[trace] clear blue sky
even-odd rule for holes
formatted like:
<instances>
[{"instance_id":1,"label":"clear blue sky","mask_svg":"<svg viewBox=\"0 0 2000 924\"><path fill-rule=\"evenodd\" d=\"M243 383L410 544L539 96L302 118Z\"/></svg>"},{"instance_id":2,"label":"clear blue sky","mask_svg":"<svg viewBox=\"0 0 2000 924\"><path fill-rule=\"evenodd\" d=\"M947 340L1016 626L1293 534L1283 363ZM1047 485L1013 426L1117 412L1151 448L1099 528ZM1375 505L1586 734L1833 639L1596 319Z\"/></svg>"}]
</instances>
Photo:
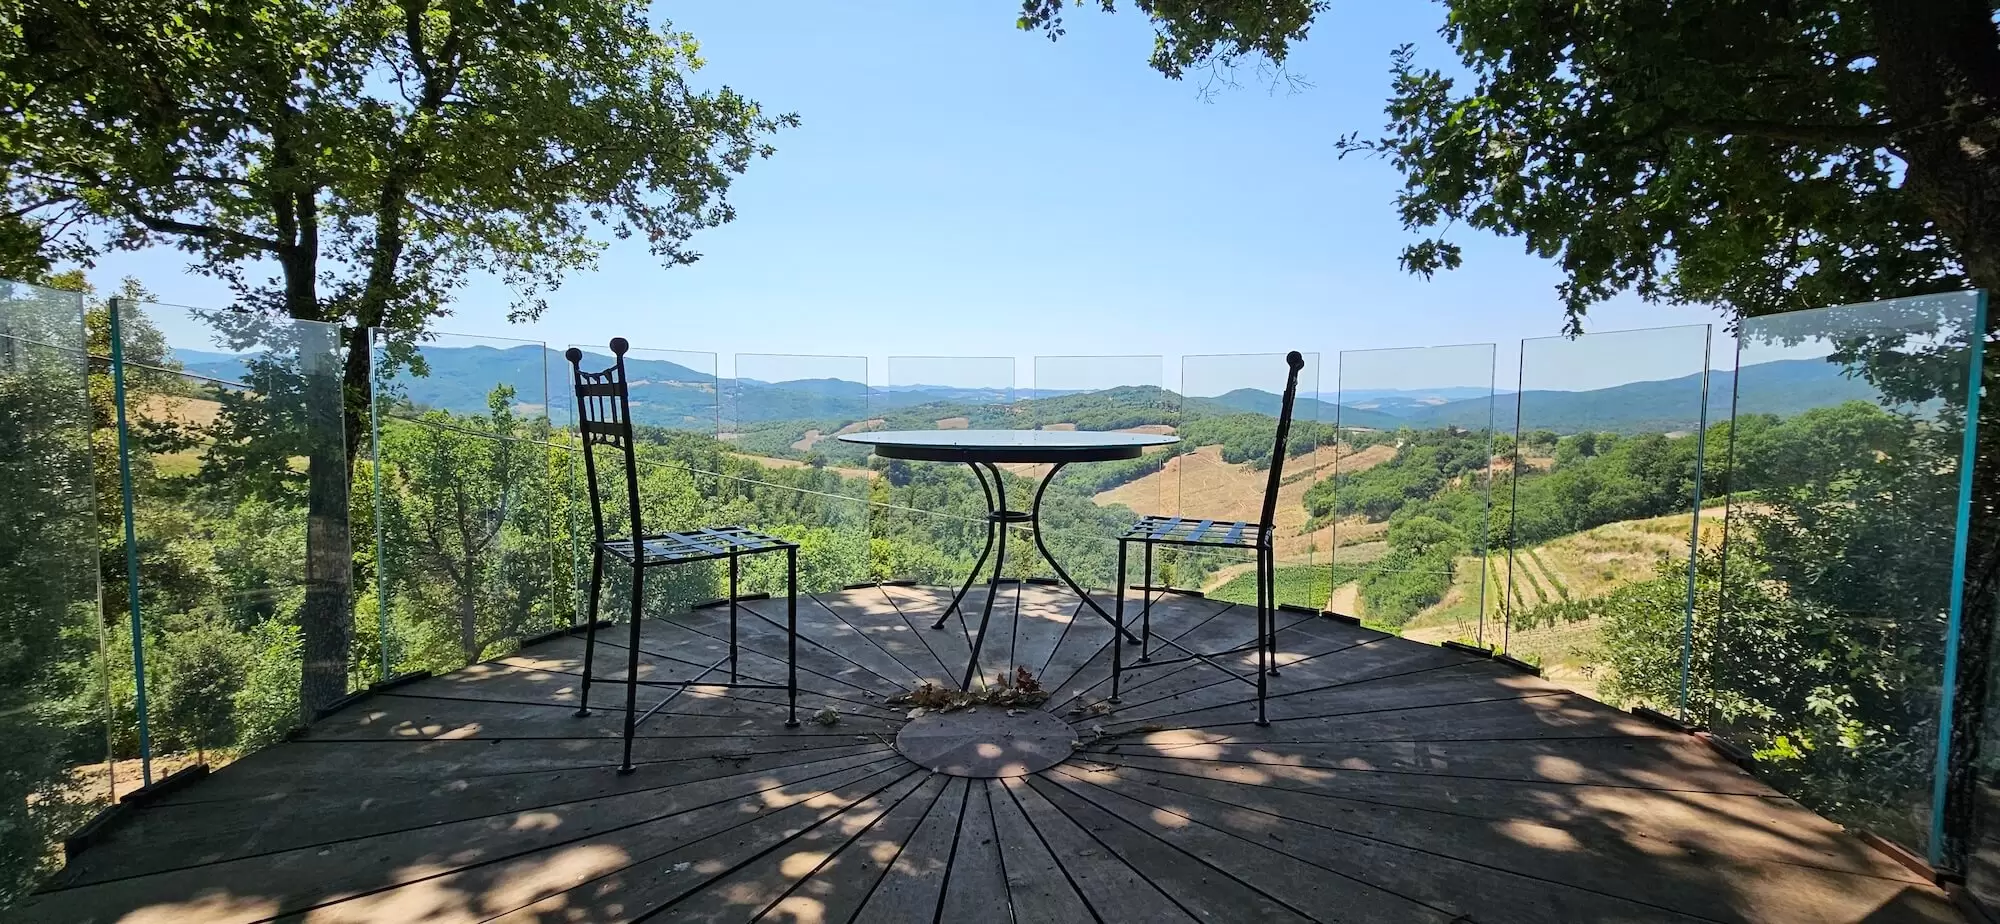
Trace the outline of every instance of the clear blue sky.
<instances>
[{"instance_id":1,"label":"clear blue sky","mask_svg":"<svg viewBox=\"0 0 2000 924\"><path fill-rule=\"evenodd\" d=\"M1384 162L1336 158L1337 135L1380 128L1390 48L1414 40L1427 60L1449 64L1449 50L1435 32L1443 10L1424 3L1342 4L1295 53L1290 69L1313 84L1299 94L1272 93L1248 74L1244 87L1202 99L1193 83L1167 81L1144 65L1152 40L1142 16L1074 8L1061 43L1015 30L1010 0L943 3L798 4L712 0L661 8L703 43L702 83L728 85L804 124L775 138L777 155L754 165L732 192L739 219L697 237L700 263L664 271L640 247L612 247L598 271L570 278L537 325L508 325L505 290L489 282L469 289L439 331L600 345L617 334L645 347L719 352L725 376L736 352L867 355L875 381L887 382L889 355L1018 356L1017 387L1031 388L1036 354L1163 354L1166 385L1178 378L1181 354L1301 350L1323 354L1322 391L1333 392L1339 350L1495 342L1502 387L1512 386L1519 339L1559 333L1563 319L1553 288L1559 274L1514 241L1461 232L1467 266L1428 282L1398 270L1396 253L1410 239L1392 212L1399 178ZM1580 388L1691 372L1684 353L1672 359L1622 337L1624 346L1547 371L1550 386ZM105 258L94 275L102 285L131 273L167 301L213 305L227 296L214 282L185 274L178 254L164 250ZM1365 388L1468 384L1479 379L1454 353L1370 363ZM1620 300L1595 310L1587 328L1599 331L1711 322L1711 312Z\"/></svg>"}]
</instances>

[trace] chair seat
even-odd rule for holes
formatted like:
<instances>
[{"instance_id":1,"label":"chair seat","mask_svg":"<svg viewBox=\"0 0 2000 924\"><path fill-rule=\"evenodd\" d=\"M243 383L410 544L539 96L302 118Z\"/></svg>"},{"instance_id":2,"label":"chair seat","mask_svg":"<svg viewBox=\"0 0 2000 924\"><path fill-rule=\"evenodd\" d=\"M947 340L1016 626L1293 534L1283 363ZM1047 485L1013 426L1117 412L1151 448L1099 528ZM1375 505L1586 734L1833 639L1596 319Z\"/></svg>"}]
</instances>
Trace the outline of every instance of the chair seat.
<instances>
[{"instance_id":1,"label":"chair seat","mask_svg":"<svg viewBox=\"0 0 2000 924\"><path fill-rule=\"evenodd\" d=\"M1128 529L1120 540L1208 547L1257 548L1265 538L1260 525L1249 522L1163 516L1146 516Z\"/></svg>"},{"instance_id":2,"label":"chair seat","mask_svg":"<svg viewBox=\"0 0 2000 924\"><path fill-rule=\"evenodd\" d=\"M672 532L643 536L636 545L632 539L607 540L600 545L608 553L626 562L645 566L719 559L734 556L795 548L793 543L742 527L725 526L721 527L706 527L686 532Z\"/></svg>"}]
</instances>

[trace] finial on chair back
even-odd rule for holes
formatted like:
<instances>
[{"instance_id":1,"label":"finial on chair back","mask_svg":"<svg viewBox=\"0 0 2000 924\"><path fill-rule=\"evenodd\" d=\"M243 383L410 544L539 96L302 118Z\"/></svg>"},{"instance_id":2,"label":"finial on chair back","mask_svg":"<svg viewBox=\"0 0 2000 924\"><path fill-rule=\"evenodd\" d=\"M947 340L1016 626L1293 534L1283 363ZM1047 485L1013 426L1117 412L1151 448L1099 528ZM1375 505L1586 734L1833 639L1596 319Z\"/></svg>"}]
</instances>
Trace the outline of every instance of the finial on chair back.
<instances>
[{"instance_id":1,"label":"finial on chair back","mask_svg":"<svg viewBox=\"0 0 2000 924\"><path fill-rule=\"evenodd\" d=\"M613 354L618 357L622 357L629 349L629 343L624 337L615 337L611 339L609 346Z\"/></svg>"}]
</instances>

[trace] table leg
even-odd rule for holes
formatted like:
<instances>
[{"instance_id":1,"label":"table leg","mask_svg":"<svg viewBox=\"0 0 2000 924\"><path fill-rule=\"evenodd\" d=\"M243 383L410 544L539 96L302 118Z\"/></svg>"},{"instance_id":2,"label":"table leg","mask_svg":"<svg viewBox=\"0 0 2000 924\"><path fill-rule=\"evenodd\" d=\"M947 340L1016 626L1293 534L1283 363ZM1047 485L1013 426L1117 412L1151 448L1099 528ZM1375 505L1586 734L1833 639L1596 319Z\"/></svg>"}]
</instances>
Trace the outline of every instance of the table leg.
<instances>
[{"instance_id":1,"label":"table leg","mask_svg":"<svg viewBox=\"0 0 2000 924\"><path fill-rule=\"evenodd\" d=\"M997 495L997 504L989 509L989 536L998 533L998 552L989 582L989 593L984 605L979 627L971 649L969 661L961 685L962 691L971 692L971 682L977 671L980 653L988 630L993 608L1004 569L1006 549L1006 528L1011 519L1006 503L1004 483L997 467L987 462L993 476L994 491Z\"/></svg>"},{"instance_id":2,"label":"table leg","mask_svg":"<svg viewBox=\"0 0 2000 924\"><path fill-rule=\"evenodd\" d=\"M1122 626L1100 605L1091 598L1066 571L1049 551L1042 537L1040 527L1040 514L1045 490L1067 463L1055 463L1043 478L1036 492L1028 516L1028 522L1039 552L1065 584L1087 605L1103 619L1123 634L1128 644L1140 644L1140 639ZM1122 596L1124 588L1118 587L1113 591Z\"/></svg>"},{"instance_id":3,"label":"table leg","mask_svg":"<svg viewBox=\"0 0 2000 924\"><path fill-rule=\"evenodd\" d=\"M953 612L958 610L963 598L968 592L993 549L996 529L1000 528L995 516L1005 505L996 508L992 489L977 463L968 463L979 480L988 508L986 543L981 555L962 586L931 628L942 629Z\"/></svg>"}]
</instances>

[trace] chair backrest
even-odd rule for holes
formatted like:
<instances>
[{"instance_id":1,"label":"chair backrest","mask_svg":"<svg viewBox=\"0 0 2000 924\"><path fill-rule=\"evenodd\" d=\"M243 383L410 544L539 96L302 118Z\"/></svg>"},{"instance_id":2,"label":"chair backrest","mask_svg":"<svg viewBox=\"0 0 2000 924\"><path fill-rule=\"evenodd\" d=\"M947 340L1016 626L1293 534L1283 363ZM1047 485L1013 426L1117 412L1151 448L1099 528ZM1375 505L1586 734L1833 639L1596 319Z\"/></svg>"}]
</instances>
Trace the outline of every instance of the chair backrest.
<instances>
[{"instance_id":1,"label":"chair backrest","mask_svg":"<svg viewBox=\"0 0 2000 924\"><path fill-rule=\"evenodd\" d=\"M1305 363L1301 352L1291 351L1286 356L1288 372L1281 403L1275 442L1270 461L1268 479L1259 524L1267 541L1273 527L1296 398L1299 375Z\"/></svg>"},{"instance_id":2,"label":"chair backrest","mask_svg":"<svg viewBox=\"0 0 2000 924\"><path fill-rule=\"evenodd\" d=\"M596 446L609 446L621 451L625 475L630 536L635 538L642 535L635 448L624 356L629 349L629 342L620 336L611 340L609 346L614 358L612 366L598 372L587 372L581 368L582 351L571 346L564 354L572 367L579 435L582 441L593 522L598 543L612 537L607 532L597 473Z\"/></svg>"}]
</instances>

